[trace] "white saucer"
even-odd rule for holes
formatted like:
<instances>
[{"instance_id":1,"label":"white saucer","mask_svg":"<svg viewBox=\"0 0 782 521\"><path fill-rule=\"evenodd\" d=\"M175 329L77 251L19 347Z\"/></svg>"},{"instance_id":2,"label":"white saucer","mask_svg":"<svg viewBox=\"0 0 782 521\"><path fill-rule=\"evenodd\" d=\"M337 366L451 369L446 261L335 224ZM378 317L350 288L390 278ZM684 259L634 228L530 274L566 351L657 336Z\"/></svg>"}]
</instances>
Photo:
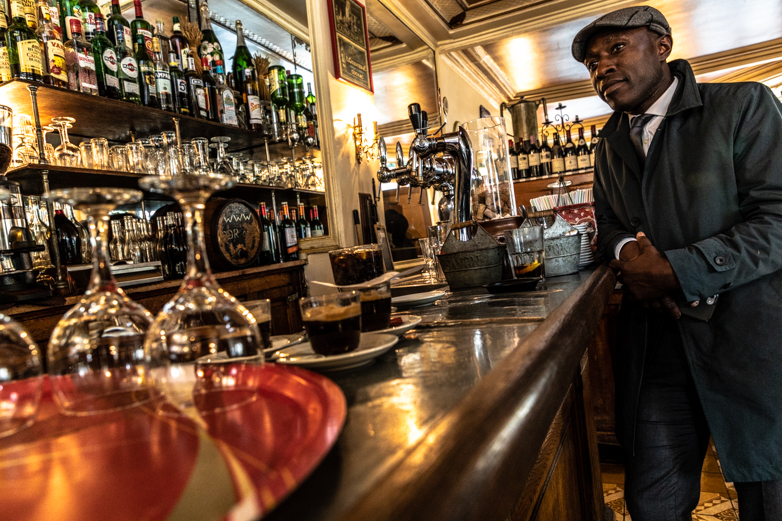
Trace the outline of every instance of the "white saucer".
<instances>
[{"instance_id":1,"label":"white saucer","mask_svg":"<svg viewBox=\"0 0 782 521\"><path fill-rule=\"evenodd\" d=\"M426 292L410 294L396 297L392 297L392 304L400 308L407 308L428 305L442 298L447 293L444 291L434 290Z\"/></svg>"},{"instance_id":2,"label":"white saucer","mask_svg":"<svg viewBox=\"0 0 782 521\"><path fill-rule=\"evenodd\" d=\"M293 347L286 348L273 354L271 361L279 364L294 365L313 370L324 371L334 371L355 368L369 363L374 359L387 351L398 342L398 338L392 334L362 333L360 344L356 350L348 353L327 356L314 353L309 342L305 342Z\"/></svg>"},{"instance_id":3,"label":"white saucer","mask_svg":"<svg viewBox=\"0 0 782 521\"><path fill-rule=\"evenodd\" d=\"M299 344L305 339L305 331L300 331L302 332L286 335L276 335L270 337L272 347L263 350L263 354L267 356L285 347Z\"/></svg>"},{"instance_id":4,"label":"white saucer","mask_svg":"<svg viewBox=\"0 0 782 521\"><path fill-rule=\"evenodd\" d=\"M413 315L404 315L398 318L402 319L403 323L398 326L376 331L372 331L372 333L379 334L392 334L397 336L401 336L417 326L422 321L421 317Z\"/></svg>"}]
</instances>

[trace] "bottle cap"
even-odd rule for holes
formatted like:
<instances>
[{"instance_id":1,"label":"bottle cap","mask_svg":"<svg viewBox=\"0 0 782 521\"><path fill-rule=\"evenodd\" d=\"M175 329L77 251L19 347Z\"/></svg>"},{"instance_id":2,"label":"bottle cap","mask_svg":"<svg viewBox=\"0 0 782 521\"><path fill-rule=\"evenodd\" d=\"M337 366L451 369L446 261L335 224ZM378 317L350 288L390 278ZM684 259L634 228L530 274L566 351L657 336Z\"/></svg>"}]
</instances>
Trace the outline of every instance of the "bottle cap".
<instances>
[{"instance_id":1,"label":"bottle cap","mask_svg":"<svg viewBox=\"0 0 782 521\"><path fill-rule=\"evenodd\" d=\"M179 18L178 16L174 16L173 19L173 23L175 24L179 24L180 22Z\"/></svg>"},{"instance_id":2,"label":"bottle cap","mask_svg":"<svg viewBox=\"0 0 782 521\"><path fill-rule=\"evenodd\" d=\"M81 33L81 23L80 19L72 18L69 23L70 23L70 27L71 33Z\"/></svg>"}]
</instances>

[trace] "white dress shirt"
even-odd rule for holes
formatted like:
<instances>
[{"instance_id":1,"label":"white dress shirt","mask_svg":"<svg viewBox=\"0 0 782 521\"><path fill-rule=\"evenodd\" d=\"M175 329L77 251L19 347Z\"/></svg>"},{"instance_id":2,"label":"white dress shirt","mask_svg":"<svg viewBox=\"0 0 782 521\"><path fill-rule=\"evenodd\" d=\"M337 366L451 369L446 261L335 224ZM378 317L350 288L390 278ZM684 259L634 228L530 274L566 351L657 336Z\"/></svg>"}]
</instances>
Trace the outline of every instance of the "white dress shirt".
<instances>
[{"instance_id":1,"label":"white dress shirt","mask_svg":"<svg viewBox=\"0 0 782 521\"><path fill-rule=\"evenodd\" d=\"M674 77L672 83L666 91L653 104L645 113L655 115L647 123L643 129L642 138L644 153L647 154L655 134L663 120L674 95L678 84L678 78ZM619 260L622 247L628 243L637 239L629 237L618 242L615 247L615 258ZM629 122L632 127L633 120L641 114L634 115L628 114L629 118Z\"/></svg>"}]
</instances>

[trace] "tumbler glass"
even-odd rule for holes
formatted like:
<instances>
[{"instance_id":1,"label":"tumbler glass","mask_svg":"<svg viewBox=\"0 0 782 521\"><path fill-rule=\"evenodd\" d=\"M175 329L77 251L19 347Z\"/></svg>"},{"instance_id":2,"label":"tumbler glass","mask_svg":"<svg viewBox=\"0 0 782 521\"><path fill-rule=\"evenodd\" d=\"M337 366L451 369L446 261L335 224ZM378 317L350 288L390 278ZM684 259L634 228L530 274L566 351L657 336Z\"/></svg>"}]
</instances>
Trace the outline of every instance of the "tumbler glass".
<instances>
[{"instance_id":1,"label":"tumbler glass","mask_svg":"<svg viewBox=\"0 0 782 521\"><path fill-rule=\"evenodd\" d=\"M459 127L468 134L473 150L473 182L471 192L472 219L479 221L518 215L512 180L509 151L504 119L496 116L468 121Z\"/></svg>"},{"instance_id":2,"label":"tumbler glass","mask_svg":"<svg viewBox=\"0 0 782 521\"><path fill-rule=\"evenodd\" d=\"M128 160L128 170L137 173L145 173L145 153L143 145L139 142L131 142L126 145Z\"/></svg>"},{"instance_id":3,"label":"tumbler glass","mask_svg":"<svg viewBox=\"0 0 782 521\"><path fill-rule=\"evenodd\" d=\"M544 273L544 250L543 227L535 224L535 226L523 226L517 229L504 232L507 249L516 278L534 278L543 279Z\"/></svg>"},{"instance_id":4,"label":"tumbler glass","mask_svg":"<svg viewBox=\"0 0 782 521\"><path fill-rule=\"evenodd\" d=\"M108 140L104 138L94 138L90 140L91 146L92 144L93 168L98 169L105 169L109 168L109 158L108 151L109 153Z\"/></svg>"},{"instance_id":5,"label":"tumbler glass","mask_svg":"<svg viewBox=\"0 0 782 521\"><path fill-rule=\"evenodd\" d=\"M114 170L126 172L127 171L133 171L129 168L128 151L126 145L114 145L109 150L109 167Z\"/></svg>"},{"instance_id":6,"label":"tumbler glass","mask_svg":"<svg viewBox=\"0 0 782 521\"><path fill-rule=\"evenodd\" d=\"M208 175L211 171L209 163L209 139L198 137L191 140L192 145L194 148L194 156L195 160L193 173L199 175Z\"/></svg>"},{"instance_id":7,"label":"tumbler glass","mask_svg":"<svg viewBox=\"0 0 782 521\"><path fill-rule=\"evenodd\" d=\"M91 143L87 142L83 142L79 144L82 167L85 168L91 169L95 168L93 161L93 148Z\"/></svg>"}]
</instances>

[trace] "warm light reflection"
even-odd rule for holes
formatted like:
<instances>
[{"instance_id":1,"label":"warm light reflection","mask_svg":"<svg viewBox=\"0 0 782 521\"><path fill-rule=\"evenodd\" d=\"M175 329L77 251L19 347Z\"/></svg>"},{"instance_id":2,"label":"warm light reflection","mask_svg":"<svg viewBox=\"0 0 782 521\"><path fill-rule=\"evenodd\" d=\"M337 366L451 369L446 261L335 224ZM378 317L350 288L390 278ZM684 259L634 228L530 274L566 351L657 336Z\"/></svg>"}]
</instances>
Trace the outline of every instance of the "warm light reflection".
<instances>
[{"instance_id":1,"label":"warm light reflection","mask_svg":"<svg viewBox=\"0 0 782 521\"><path fill-rule=\"evenodd\" d=\"M502 52L513 57L513 61L514 67L505 71L516 92L535 89L542 83L540 76L540 69L537 65L539 61L537 49L532 38L526 35L507 40L504 44L504 48Z\"/></svg>"}]
</instances>

